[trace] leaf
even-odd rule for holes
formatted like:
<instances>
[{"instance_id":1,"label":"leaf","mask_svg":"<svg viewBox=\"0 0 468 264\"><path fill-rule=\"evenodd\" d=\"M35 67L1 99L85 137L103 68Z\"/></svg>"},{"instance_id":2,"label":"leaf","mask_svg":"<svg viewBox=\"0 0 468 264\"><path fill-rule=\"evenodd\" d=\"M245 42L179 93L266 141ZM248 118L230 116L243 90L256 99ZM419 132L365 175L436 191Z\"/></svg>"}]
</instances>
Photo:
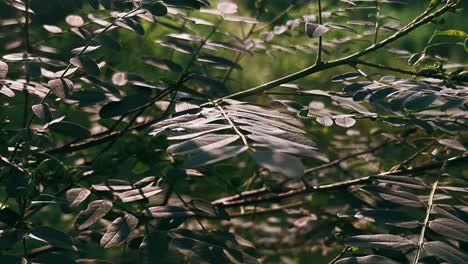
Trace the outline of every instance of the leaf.
<instances>
[{"instance_id":1,"label":"leaf","mask_svg":"<svg viewBox=\"0 0 468 264\"><path fill-rule=\"evenodd\" d=\"M417 196L411 193L402 191L397 191L387 187L379 186L362 186L361 189L377 196L384 200L399 204L403 206L416 207L420 207L424 206Z\"/></svg>"},{"instance_id":2,"label":"leaf","mask_svg":"<svg viewBox=\"0 0 468 264\"><path fill-rule=\"evenodd\" d=\"M436 204L432 207L433 213L437 213L444 216L456 221L463 223L464 223L468 222L468 213L458 208L451 205L443 204Z\"/></svg>"},{"instance_id":3,"label":"leaf","mask_svg":"<svg viewBox=\"0 0 468 264\"><path fill-rule=\"evenodd\" d=\"M43 25L44 29L45 29L49 32L55 34L63 33L63 31L60 27L53 25Z\"/></svg>"},{"instance_id":4,"label":"leaf","mask_svg":"<svg viewBox=\"0 0 468 264\"><path fill-rule=\"evenodd\" d=\"M452 247L443 242L439 241L430 241L432 242L427 242L423 244L423 247L426 252L431 255L435 256L444 260L452 264L464 264L468 258L468 255L464 253L459 250Z\"/></svg>"},{"instance_id":5,"label":"leaf","mask_svg":"<svg viewBox=\"0 0 468 264\"><path fill-rule=\"evenodd\" d=\"M30 236L35 239L38 240L42 241L55 247L72 250L77 251L79 251L78 250L73 241L69 236L62 232L49 227L43 226L38 227L38 228L31 232Z\"/></svg>"},{"instance_id":6,"label":"leaf","mask_svg":"<svg viewBox=\"0 0 468 264\"><path fill-rule=\"evenodd\" d=\"M316 116L316 121L320 124L326 127L332 126L333 125L333 121L330 117L326 116L318 116L317 118Z\"/></svg>"},{"instance_id":7,"label":"leaf","mask_svg":"<svg viewBox=\"0 0 468 264\"><path fill-rule=\"evenodd\" d=\"M48 104L47 103L43 103L41 104L33 105L32 108L33 113L42 120L46 122L47 123L53 120L53 116L50 108Z\"/></svg>"},{"instance_id":8,"label":"leaf","mask_svg":"<svg viewBox=\"0 0 468 264\"><path fill-rule=\"evenodd\" d=\"M92 185L92 188L97 191L125 191L133 189L133 187L129 182L121 180L113 179L108 179L110 180L106 180L104 184L102 184Z\"/></svg>"},{"instance_id":9,"label":"leaf","mask_svg":"<svg viewBox=\"0 0 468 264\"><path fill-rule=\"evenodd\" d=\"M5 255L1 255L0 258L0 263L11 264L28 264L28 262L25 258L18 256Z\"/></svg>"},{"instance_id":10,"label":"leaf","mask_svg":"<svg viewBox=\"0 0 468 264\"><path fill-rule=\"evenodd\" d=\"M5 79L8 73L8 64L2 61L0 61L0 79Z\"/></svg>"},{"instance_id":11,"label":"leaf","mask_svg":"<svg viewBox=\"0 0 468 264\"><path fill-rule=\"evenodd\" d=\"M49 130L63 135L69 137L71 137L77 139L86 138L90 136L91 134L88 129L78 124L70 122L64 121L60 121L62 122L53 123L48 126Z\"/></svg>"},{"instance_id":12,"label":"leaf","mask_svg":"<svg viewBox=\"0 0 468 264\"><path fill-rule=\"evenodd\" d=\"M153 57L146 56L142 58L144 63L167 71L177 72L181 72L182 71L182 67L179 65L169 60L165 59L160 60Z\"/></svg>"},{"instance_id":13,"label":"leaf","mask_svg":"<svg viewBox=\"0 0 468 264\"><path fill-rule=\"evenodd\" d=\"M32 263L37 264L76 264L76 262L74 261L69 257L65 255L57 253L51 253L45 252L47 253L42 253L38 255L33 259Z\"/></svg>"},{"instance_id":14,"label":"leaf","mask_svg":"<svg viewBox=\"0 0 468 264\"><path fill-rule=\"evenodd\" d=\"M198 9L204 6L208 6L210 5L208 1L206 0L163 0L163 2L169 5L173 5L173 6L189 8Z\"/></svg>"},{"instance_id":15,"label":"leaf","mask_svg":"<svg viewBox=\"0 0 468 264\"><path fill-rule=\"evenodd\" d=\"M186 160L183 165L184 168L195 168L208 165L236 156L249 149L245 146L228 146L204 152L199 152L195 157L191 157L191 159Z\"/></svg>"},{"instance_id":16,"label":"leaf","mask_svg":"<svg viewBox=\"0 0 468 264\"><path fill-rule=\"evenodd\" d=\"M360 211L355 214L354 217L361 220L370 221L378 224L382 223L383 224L396 226L404 228L415 228L419 226L420 222L404 213L399 211L379 210L367 210L365 211Z\"/></svg>"},{"instance_id":17,"label":"leaf","mask_svg":"<svg viewBox=\"0 0 468 264\"><path fill-rule=\"evenodd\" d=\"M323 25L307 22L305 24L305 30L307 34L310 38L316 38L321 36L328 32L331 29Z\"/></svg>"},{"instance_id":18,"label":"leaf","mask_svg":"<svg viewBox=\"0 0 468 264\"><path fill-rule=\"evenodd\" d=\"M48 84L54 94L58 97L62 99L68 99L71 95L73 92L73 83L70 79L63 78L59 79L49 80Z\"/></svg>"},{"instance_id":19,"label":"leaf","mask_svg":"<svg viewBox=\"0 0 468 264\"><path fill-rule=\"evenodd\" d=\"M97 200L92 202L88 205L87 209L81 212L77 217L74 224L75 228L79 230L84 230L98 221L110 211L112 207L112 202L105 200Z\"/></svg>"},{"instance_id":20,"label":"leaf","mask_svg":"<svg viewBox=\"0 0 468 264\"><path fill-rule=\"evenodd\" d=\"M193 154L197 152L205 152L222 147L226 146L240 138L238 135L226 134L219 135L217 134L207 134L202 136L191 139L178 144L171 145L166 151L172 155L182 155Z\"/></svg>"},{"instance_id":21,"label":"leaf","mask_svg":"<svg viewBox=\"0 0 468 264\"><path fill-rule=\"evenodd\" d=\"M410 110L419 110L423 109L432 104L437 98L438 97L434 94L429 94L421 92L418 92L414 94L405 99L403 103L404 103L405 108L409 109Z\"/></svg>"},{"instance_id":22,"label":"leaf","mask_svg":"<svg viewBox=\"0 0 468 264\"><path fill-rule=\"evenodd\" d=\"M438 141L439 143L448 147L449 148L458 150L462 151L466 151L467 150L459 141L452 139L442 139Z\"/></svg>"},{"instance_id":23,"label":"leaf","mask_svg":"<svg viewBox=\"0 0 468 264\"><path fill-rule=\"evenodd\" d=\"M335 123L339 126L346 128L352 127L356 122L356 120L348 116L340 116L335 118Z\"/></svg>"},{"instance_id":24,"label":"leaf","mask_svg":"<svg viewBox=\"0 0 468 264\"><path fill-rule=\"evenodd\" d=\"M241 22L251 24L255 24L260 23L259 21L253 18L241 16L228 16L223 19L227 21L237 22Z\"/></svg>"},{"instance_id":25,"label":"leaf","mask_svg":"<svg viewBox=\"0 0 468 264\"><path fill-rule=\"evenodd\" d=\"M69 189L66 193L67 202L71 208L75 208L79 206L82 202L86 200L86 199L91 193L92 192L87 189L83 188L76 188L72 189Z\"/></svg>"},{"instance_id":26,"label":"leaf","mask_svg":"<svg viewBox=\"0 0 468 264\"><path fill-rule=\"evenodd\" d=\"M68 24L74 27L80 27L84 25L84 20L80 17L82 16L74 15L68 15L65 20L67 24Z\"/></svg>"},{"instance_id":27,"label":"leaf","mask_svg":"<svg viewBox=\"0 0 468 264\"><path fill-rule=\"evenodd\" d=\"M467 242L468 242L468 225L465 223L463 223L446 218L439 218L429 222L429 228L430 228L434 231L445 237L451 238L462 241Z\"/></svg>"},{"instance_id":28,"label":"leaf","mask_svg":"<svg viewBox=\"0 0 468 264\"><path fill-rule=\"evenodd\" d=\"M222 69L228 70L232 68L237 69L242 69L242 67L238 64L234 62L224 58L216 56L208 55L202 55L198 57L197 61L202 62L213 65L214 67Z\"/></svg>"},{"instance_id":29,"label":"leaf","mask_svg":"<svg viewBox=\"0 0 468 264\"><path fill-rule=\"evenodd\" d=\"M190 216L194 216L197 214L193 211L188 208L175 206L155 206L157 207L152 207L148 208L144 211L145 215L156 219L163 218L185 218Z\"/></svg>"},{"instance_id":30,"label":"leaf","mask_svg":"<svg viewBox=\"0 0 468 264\"><path fill-rule=\"evenodd\" d=\"M94 59L86 55L81 55L81 56L70 59L70 63L75 66L81 69L87 73L91 75L98 76L100 75L100 70Z\"/></svg>"},{"instance_id":31,"label":"leaf","mask_svg":"<svg viewBox=\"0 0 468 264\"><path fill-rule=\"evenodd\" d=\"M152 196L162 192L163 190L162 188L155 186L147 186L142 188L130 190L122 193L117 196L124 202L124 203L129 202L137 201L143 199L148 198Z\"/></svg>"},{"instance_id":32,"label":"leaf","mask_svg":"<svg viewBox=\"0 0 468 264\"><path fill-rule=\"evenodd\" d=\"M357 72L350 72L348 73L342 74L332 77L332 81L335 82L348 81L353 80L364 76L361 73Z\"/></svg>"},{"instance_id":33,"label":"leaf","mask_svg":"<svg viewBox=\"0 0 468 264\"><path fill-rule=\"evenodd\" d=\"M251 155L257 163L260 166L264 167L272 172L276 172L288 177L295 178L299 178L303 176L305 168L300 160L294 157L284 153L273 151L256 151L251 153Z\"/></svg>"},{"instance_id":34,"label":"leaf","mask_svg":"<svg viewBox=\"0 0 468 264\"><path fill-rule=\"evenodd\" d=\"M338 261L334 263L339 264L377 264L375 263L382 264L396 264L401 263L385 257L376 255L367 255L369 256L361 257L350 257L338 260Z\"/></svg>"},{"instance_id":35,"label":"leaf","mask_svg":"<svg viewBox=\"0 0 468 264\"><path fill-rule=\"evenodd\" d=\"M134 94L136 95L125 96L122 100L118 101L110 102L103 106L99 112L99 116L102 118L110 118L123 115L135 110L144 105L148 102L148 98L146 94Z\"/></svg>"},{"instance_id":36,"label":"leaf","mask_svg":"<svg viewBox=\"0 0 468 264\"><path fill-rule=\"evenodd\" d=\"M217 4L217 9L224 14L233 14L237 12L238 8L238 7L235 3L227 2L221 2Z\"/></svg>"},{"instance_id":37,"label":"leaf","mask_svg":"<svg viewBox=\"0 0 468 264\"><path fill-rule=\"evenodd\" d=\"M152 232L145 236L139 248L140 262L144 264L152 264L160 262L164 262L164 259L169 249L169 238L166 233L157 231Z\"/></svg>"},{"instance_id":38,"label":"leaf","mask_svg":"<svg viewBox=\"0 0 468 264\"><path fill-rule=\"evenodd\" d=\"M144 35L145 33L144 29L140 23L132 18L128 17L126 17L126 18L118 20L114 24L123 28L128 29L140 35Z\"/></svg>"},{"instance_id":39,"label":"leaf","mask_svg":"<svg viewBox=\"0 0 468 264\"><path fill-rule=\"evenodd\" d=\"M415 248L416 246L414 243L407 239L400 236L393 235L387 234L379 234L375 235L360 235L347 238L343 241L346 245L355 247L364 248L389 249L397 249L402 251L406 251Z\"/></svg>"},{"instance_id":40,"label":"leaf","mask_svg":"<svg viewBox=\"0 0 468 264\"><path fill-rule=\"evenodd\" d=\"M118 218L113 221L103 236L100 241L100 245L105 248L109 248L117 246L121 244L128 239L129 235L134 231L138 223L138 218L132 215L128 214Z\"/></svg>"},{"instance_id":41,"label":"leaf","mask_svg":"<svg viewBox=\"0 0 468 264\"><path fill-rule=\"evenodd\" d=\"M371 176L370 179L374 179L380 182L396 185L397 185L409 188L423 190L427 190L428 188L422 180L418 178L412 177L402 176L380 175L374 175L376 176Z\"/></svg>"},{"instance_id":42,"label":"leaf","mask_svg":"<svg viewBox=\"0 0 468 264\"><path fill-rule=\"evenodd\" d=\"M149 11L152 15L157 16L164 16L166 15L168 11L165 5L161 3L157 2L151 2L153 3L144 4L143 7L144 8Z\"/></svg>"}]
</instances>

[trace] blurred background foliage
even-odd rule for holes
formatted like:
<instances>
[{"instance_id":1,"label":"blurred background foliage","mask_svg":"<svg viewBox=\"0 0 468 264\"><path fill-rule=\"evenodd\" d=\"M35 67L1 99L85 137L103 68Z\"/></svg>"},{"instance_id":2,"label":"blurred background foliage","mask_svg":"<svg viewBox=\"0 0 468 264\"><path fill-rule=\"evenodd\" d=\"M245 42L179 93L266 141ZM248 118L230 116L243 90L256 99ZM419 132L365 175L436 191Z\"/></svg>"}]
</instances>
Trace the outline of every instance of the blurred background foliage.
<instances>
[{"instance_id":1,"label":"blurred background foliage","mask_svg":"<svg viewBox=\"0 0 468 264\"><path fill-rule=\"evenodd\" d=\"M302 208L310 213L310 219L303 219L307 226L296 223L297 219L289 216L302 215L300 210L247 217L233 220L229 223L207 220L213 228L233 229L254 243L267 263L318 263L326 263L340 251L334 244L337 235L335 229L336 214L343 202L360 204L355 197L346 192L339 192L332 195L318 193ZM314 63L316 51L316 39L308 38L302 24L293 30L288 31L275 38L273 42L289 48L284 50L272 49L257 52L252 56L243 56L239 63L244 70L234 71L224 84L209 88L203 83L192 81L187 84L211 98L215 98L253 87L308 67ZM158 82L162 79L173 80L179 75L142 63L141 58L149 54L157 58L169 58L181 65L186 65L191 57L158 45L153 41L164 39L167 34L176 32L171 26L180 27L180 21L174 22L175 18L158 17L159 23L141 22L146 34L139 35L127 30L114 30L108 34L118 41L122 47L119 53L105 48L92 55L96 58L105 58L107 65L102 68L101 79L111 80L116 72L133 72L149 81ZM113 151L98 155L93 167L95 177L89 180L91 184L97 184L111 176L115 179L134 181L148 175L164 175L177 166L179 161L170 161L164 152L169 144L160 137L147 137L147 131L140 131L125 136L113 146ZM257 188L271 184L271 188L275 187L277 179L257 180L251 176L256 172L256 165L241 155L235 159L204 169L204 174L210 177L186 177L177 183L179 192L186 196L212 201L220 197L220 192L231 195L250 188ZM57 58L70 56L70 50L85 45L86 41L71 33L52 35L41 26L45 24L68 28L64 18L73 13L86 18L89 13L107 15L109 11L93 9L85 0L31 0L31 7L35 12L30 30L30 37L33 45L40 40L46 40L46 46L53 48ZM408 128L395 129L381 122L362 119L352 129L337 126L323 127L311 120L304 120L308 134L332 160L352 151L367 147L386 132L407 132ZM275 21L264 30L273 29L291 20L317 14L315 0L308 4L291 7L290 1L262 0L232 0L238 4L240 15L255 18L262 22ZM391 47L415 53L420 52L426 45L434 30L458 29L468 32L467 10L468 2L464 0L462 14L448 14L393 43ZM362 169L357 168L351 172L339 167L336 173L317 175L315 180L330 183L353 176L364 176L371 170L384 171L395 165L395 159L402 160L408 157L410 148L404 144L379 152L378 162L373 156L359 158L347 165L366 164ZM58 160L48 160L49 164L41 163L35 173L39 177L45 177L57 182L57 187L47 186L54 189L88 169L86 163L88 155L100 153L100 148L62 157ZM4 154L14 145L13 135L22 127L24 99L19 96L13 99L0 97L0 127L10 132L0 134L0 148ZM349 36L347 31L333 30L324 36L323 61L329 61L363 49L372 43L372 35L350 40L338 45L330 45L331 41ZM340 66L304 78L295 83L307 90L341 91L343 84L329 81L335 76L353 70L348 66ZM403 26L424 10L429 1L415 0L403 5L383 5L381 12L386 15L399 18ZM49 206L30 220L45 225L52 225L59 230L68 230L73 221L71 216L62 214L60 208ZM133 251L123 252L118 248L108 251L89 245L87 258L115 259L114 263L133 263L137 253ZM462 45L448 45L430 49L430 55L442 57L452 64L467 64L468 57ZM80 109L57 103L57 112L97 133L102 130L91 127L94 121ZM407 60L385 50L381 50L368 56L372 62L388 65L397 68L412 69ZM17 52L23 48L6 24L1 29L0 55ZM252 102L269 105L273 99L293 100L306 105L311 101L311 97L269 95L248 98ZM226 21L222 25L221 30L244 37L253 25ZM15 19L17 11L0 0L0 16L2 20ZM9 79L23 78L23 71L20 65L10 65ZM331 11L343 3L337 0L323 0L323 12ZM373 15L365 9L352 12L353 20L366 20ZM210 28L203 25L186 24L201 36L209 35ZM189 9L187 15L213 21L213 16ZM66 137L38 135L43 141L66 142ZM234 60L236 55L230 51L218 51L217 55ZM210 76L225 78L225 71L209 70ZM334 17L333 22L346 24L348 17ZM149 111L146 116L158 116L162 111L156 108ZM102 127L111 127L113 122L109 120L99 120ZM306 167L320 165L316 160L305 160ZM331 224L310 222L316 215L325 216L319 220ZM318 97L312 99L330 105L330 99ZM368 28L360 26L352 26L360 34ZM295 48L298 44L311 46L302 51ZM129 242L129 247L138 248L138 240ZM383 31L378 38L382 39L393 33ZM351 223L339 222L338 226L344 229ZM222 36L215 34L211 40L223 40ZM189 222L187 227L198 228L195 222ZM262 28L265 24L258 24L252 30ZM466 143L466 134L461 134L462 141ZM29 98L35 103L39 98ZM218 1L210 1L214 7ZM37 246L31 241L30 248ZM330 22L324 15L324 22ZM133 88L126 88L130 94ZM465 167L459 173L467 172Z\"/></svg>"}]
</instances>

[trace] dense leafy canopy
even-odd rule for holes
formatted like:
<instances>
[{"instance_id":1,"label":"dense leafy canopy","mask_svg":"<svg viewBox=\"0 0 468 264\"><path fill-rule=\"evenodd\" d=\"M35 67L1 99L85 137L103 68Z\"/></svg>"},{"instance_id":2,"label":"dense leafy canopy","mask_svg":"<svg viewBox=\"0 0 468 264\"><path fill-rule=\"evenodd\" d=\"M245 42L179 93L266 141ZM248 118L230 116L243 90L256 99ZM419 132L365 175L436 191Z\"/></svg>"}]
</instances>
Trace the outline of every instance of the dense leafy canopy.
<instances>
[{"instance_id":1,"label":"dense leafy canopy","mask_svg":"<svg viewBox=\"0 0 468 264\"><path fill-rule=\"evenodd\" d=\"M467 153L468 90L466 0L405 1L395 0L289 0L285 1L169 0L1 0L0 11L0 263L135 263L137 259L142 263L310 263L464 263L468 260Z\"/></svg>"}]
</instances>

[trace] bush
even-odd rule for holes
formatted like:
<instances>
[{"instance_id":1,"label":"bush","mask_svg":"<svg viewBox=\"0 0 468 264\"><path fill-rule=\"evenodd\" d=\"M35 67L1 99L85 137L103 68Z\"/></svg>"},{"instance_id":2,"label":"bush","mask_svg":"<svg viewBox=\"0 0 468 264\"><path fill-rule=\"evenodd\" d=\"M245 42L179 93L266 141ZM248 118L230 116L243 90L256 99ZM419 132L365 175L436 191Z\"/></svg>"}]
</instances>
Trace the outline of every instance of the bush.
<instances>
[{"instance_id":1,"label":"bush","mask_svg":"<svg viewBox=\"0 0 468 264\"><path fill-rule=\"evenodd\" d=\"M63 1L8 0L0 2L0 104L0 201L0 263L132 263L218 263L466 263L468 235L466 196L467 155L466 144L468 76L465 65L468 40L461 1L431 1L418 13L420 3L395 0L239 1L235 2L199 0L109 0Z\"/></svg>"}]
</instances>

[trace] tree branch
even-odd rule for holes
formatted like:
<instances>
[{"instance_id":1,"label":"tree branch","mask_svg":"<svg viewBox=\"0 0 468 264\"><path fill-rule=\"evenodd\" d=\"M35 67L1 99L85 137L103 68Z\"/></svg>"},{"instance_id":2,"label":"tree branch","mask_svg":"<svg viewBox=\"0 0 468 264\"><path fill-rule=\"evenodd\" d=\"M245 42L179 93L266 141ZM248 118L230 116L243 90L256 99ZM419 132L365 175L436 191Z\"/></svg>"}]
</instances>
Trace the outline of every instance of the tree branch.
<instances>
[{"instance_id":1,"label":"tree branch","mask_svg":"<svg viewBox=\"0 0 468 264\"><path fill-rule=\"evenodd\" d=\"M320 64L309 67L295 73L289 75L249 89L242 91L220 98L215 101L221 101L224 99L239 99L259 94L265 91L286 83L294 81L324 70L347 64L361 57L377 50L395 41L408 34L417 28L427 23L451 9L457 5L457 2L448 2L441 8L431 14L423 16L419 16L416 18L405 27L387 38L378 43L374 44L363 50L350 55L343 58ZM427 9L423 14L427 13Z\"/></svg>"}]
</instances>

